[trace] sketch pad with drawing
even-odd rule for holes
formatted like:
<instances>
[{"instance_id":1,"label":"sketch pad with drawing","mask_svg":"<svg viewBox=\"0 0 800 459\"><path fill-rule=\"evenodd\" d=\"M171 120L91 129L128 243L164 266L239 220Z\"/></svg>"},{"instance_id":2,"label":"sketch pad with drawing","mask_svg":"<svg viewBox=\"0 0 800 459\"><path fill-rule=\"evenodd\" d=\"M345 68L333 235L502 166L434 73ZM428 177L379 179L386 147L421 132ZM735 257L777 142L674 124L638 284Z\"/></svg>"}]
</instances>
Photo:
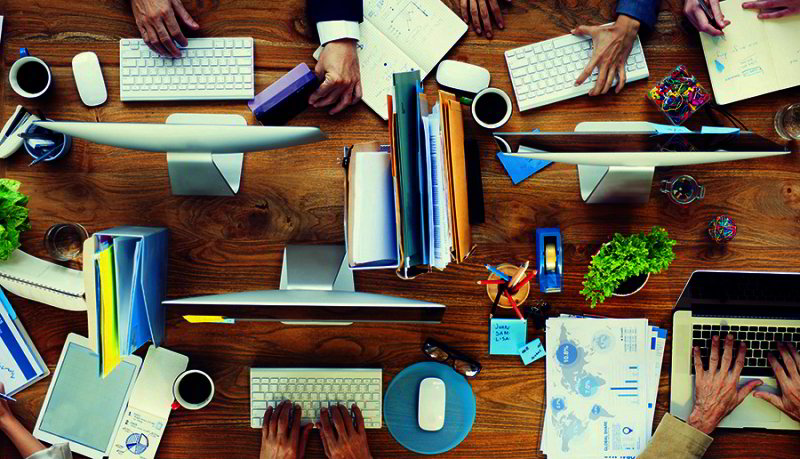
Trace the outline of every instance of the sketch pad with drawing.
<instances>
[{"instance_id":1,"label":"sketch pad with drawing","mask_svg":"<svg viewBox=\"0 0 800 459\"><path fill-rule=\"evenodd\" d=\"M60 357L44 402L38 417L33 434L38 439L53 444L68 442L72 452L96 459L101 459L109 454L115 434L119 427L142 361L138 356L125 356L117 367L104 379L98 374L99 356L90 349L88 339L75 334L69 334Z\"/></svg>"},{"instance_id":2,"label":"sketch pad with drawing","mask_svg":"<svg viewBox=\"0 0 800 459\"><path fill-rule=\"evenodd\" d=\"M364 0L364 20L360 25L360 40L358 46L358 53L364 102L384 119L388 121L387 94L393 94L393 74L419 69L423 80L467 31L467 25L440 0L394 0L390 2L381 0ZM318 59L322 49L322 46L314 52L314 57Z\"/></svg>"},{"instance_id":3,"label":"sketch pad with drawing","mask_svg":"<svg viewBox=\"0 0 800 459\"><path fill-rule=\"evenodd\" d=\"M727 0L719 4L726 19L732 23L724 29L725 34L717 38L704 33L700 33L701 40L716 102L722 105L800 85L800 16L793 16L777 19L762 20L757 18L758 10L742 10L743 0Z\"/></svg>"}]
</instances>

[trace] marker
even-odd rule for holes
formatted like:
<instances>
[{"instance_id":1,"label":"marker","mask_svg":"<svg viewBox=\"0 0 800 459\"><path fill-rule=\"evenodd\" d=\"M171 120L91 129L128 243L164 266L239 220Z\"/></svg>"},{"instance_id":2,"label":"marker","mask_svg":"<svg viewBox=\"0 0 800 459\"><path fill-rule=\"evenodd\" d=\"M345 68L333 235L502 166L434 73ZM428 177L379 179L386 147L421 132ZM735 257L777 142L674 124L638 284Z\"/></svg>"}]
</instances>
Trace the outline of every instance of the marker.
<instances>
[{"instance_id":1,"label":"marker","mask_svg":"<svg viewBox=\"0 0 800 459\"><path fill-rule=\"evenodd\" d=\"M507 282L511 280L511 278L507 275L501 271L494 267L488 264L484 265L489 271Z\"/></svg>"}]
</instances>

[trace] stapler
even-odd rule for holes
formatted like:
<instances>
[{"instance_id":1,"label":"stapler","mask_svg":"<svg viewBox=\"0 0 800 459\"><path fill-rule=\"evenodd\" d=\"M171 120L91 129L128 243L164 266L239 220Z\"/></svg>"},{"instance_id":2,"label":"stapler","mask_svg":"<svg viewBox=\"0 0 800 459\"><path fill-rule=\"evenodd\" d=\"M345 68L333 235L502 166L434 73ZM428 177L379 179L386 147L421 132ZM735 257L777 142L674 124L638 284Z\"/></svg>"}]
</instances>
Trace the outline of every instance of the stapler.
<instances>
[{"instance_id":1,"label":"stapler","mask_svg":"<svg viewBox=\"0 0 800 459\"><path fill-rule=\"evenodd\" d=\"M557 228L540 228L536 230L536 256L538 271L538 279L541 293L559 293L562 291L563 279L563 261L562 238L561 231Z\"/></svg>"}]
</instances>

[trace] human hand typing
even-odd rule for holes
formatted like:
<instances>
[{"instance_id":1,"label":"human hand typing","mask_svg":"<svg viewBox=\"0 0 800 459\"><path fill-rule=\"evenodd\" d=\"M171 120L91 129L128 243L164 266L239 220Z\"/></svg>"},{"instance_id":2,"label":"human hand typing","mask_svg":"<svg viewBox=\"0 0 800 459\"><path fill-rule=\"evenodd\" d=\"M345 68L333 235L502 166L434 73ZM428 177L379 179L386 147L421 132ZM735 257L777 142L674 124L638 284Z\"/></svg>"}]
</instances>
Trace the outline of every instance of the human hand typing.
<instances>
[{"instance_id":1,"label":"human hand typing","mask_svg":"<svg viewBox=\"0 0 800 459\"><path fill-rule=\"evenodd\" d=\"M191 16L184 7L181 0L130 0L135 20L144 41L152 50L165 57L181 57L181 52L172 40L185 47L188 42L181 29L177 19L192 30L198 30L200 26Z\"/></svg>"},{"instance_id":2,"label":"human hand typing","mask_svg":"<svg viewBox=\"0 0 800 459\"><path fill-rule=\"evenodd\" d=\"M632 49L634 41L639 29L640 21L624 15L620 15L614 24L606 26L578 26L570 32L575 35L591 35L594 51L591 59L575 82L576 87L582 84L592 75L594 69L597 68L597 76L595 84L588 94L592 96L606 93L611 89L615 77L619 78L615 92L619 93L625 85L626 73L626 61Z\"/></svg>"},{"instance_id":3,"label":"human hand typing","mask_svg":"<svg viewBox=\"0 0 800 459\"><path fill-rule=\"evenodd\" d=\"M473 28L476 34L481 35L484 31L486 38L493 38L492 21L492 17L499 28L504 30L504 22L502 13L499 4L499 0L460 0L460 6L462 18L465 23L469 24L471 19ZM483 23L483 28L480 24Z\"/></svg>"},{"instance_id":4,"label":"human hand typing","mask_svg":"<svg viewBox=\"0 0 800 459\"><path fill-rule=\"evenodd\" d=\"M800 14L800 0L760 0L758 1L750 1L742 4L742 9L755 9L759 10L758 19L774 19L786 16Z\"/></svg>"},{"instance_id":5,"label":"human hand typing","mask_svg":"<svg viewBox=\"0 0 800 459\"><path fill-rule=\"evenodd\" d=\"M265 412L262 429L262 437L260 459L300 459L304 457L309 435L312 428L312 424L301 427L302 408L298 405L293 407L291 401L283 401L275 408L269 406ZM289 417L293 410L293 419L290 426Z\"/></svg>"},{"instance_id":6,"label":"human hand typing","mask_svg":"<svg viewBox=\"0 0 800 459\"><path fill-rule=\"evenodd\" d=\"M735 362L733 359L733 351L734 341L732 335L727 335L725 342L721 362L719 336L713 336L709 359L709 369L704 370L699 348L695 346L693 350L695 373L695 402L693 410L688 418L687 423L709 436L722 420L726 416L742 402L755 388L764 382L757 380L752 380L740 388L736 387L744 365L746 347L745 343L740 343Z\"/></svg>"},{"instance_id":7,"label":"human hand typing","mask_svg":"<svg viewBox=\"0 0 800 459\"><path fill-rule=\"evenodd\" d=\"M353 419L346 408L340 404L329 409L322 408L320 415L320 420L317 424L327 459L372 459L367 440L363 415L358 407L354 404L352 408L356 423L354 427Z\"/></svg>"},{"instance_id":8,"label":"human hand typing","mask_svg":"<svg viewBox=\"0 0 800 459\"><path fill-rule=\"evenodd\" d=\"M798 368L800 365L800 356L795 348L792 344L788 344L778 343L777 348L783 360L783 365L771 352L768 356L768 361L776 375L781 392L780 396L764 391L755 392L754 396L769 402L795 420L800 421L800 374Z\"/></svg>"},{"instance_id":9,"label":"human hand typing","mask_svg":"<svg viewBox=\"0 0 800 459\"><path fill-rule=\"evenodd\" d=\"M719 4L719 0L710 0L705 4L709 6L714 18L714 23L710 22L700 2L704 2L707 0L686 0L683 11L688 20L694 25L697 30L713 36L718 36L723 35L723 29L731 22L725 19Z\"/></svg>"},{"instance_id":10,"label":"human hand typing","mask_svg":"<svg viewBox=\"0 0 800 459\"><path fill-rule=\"evenodd\" d=\"M323 82L309 98L309 104L317 108L336 104L328 113L334 115L350 105L354 105L362 99L362 88L360 78L360 70L357 52L357 42L352 39L342 39L329 42L325 44L314 70L317 76Z\"/></svg>"}]
</instances>

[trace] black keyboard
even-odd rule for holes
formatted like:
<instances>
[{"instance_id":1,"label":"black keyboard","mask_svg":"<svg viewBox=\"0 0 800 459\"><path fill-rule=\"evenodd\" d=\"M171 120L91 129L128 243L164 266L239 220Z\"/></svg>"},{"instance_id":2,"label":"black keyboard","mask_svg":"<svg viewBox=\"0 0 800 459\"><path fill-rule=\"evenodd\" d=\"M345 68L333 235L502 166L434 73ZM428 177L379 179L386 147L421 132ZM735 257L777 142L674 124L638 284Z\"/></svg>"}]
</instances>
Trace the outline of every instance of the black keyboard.
<instances>
[{"instance_id":1,"label":"black keyboard","mask_svg":"<svg viewBox=\"0 0 800 459\"><path fill-rule=\"evenodd\" d=\"M745 366L742 372L742 376L775 376L767 361L767 357L771 351L780 359L777 349L777 342L792 343L796 348L800 348L800 327L737 326L721 325L704 325L694 324L692 332L693 338L692 345L700 348L704 369L708 368L709 355L713 336L720 336L720 350L727 336L732 334L735 340L734 351L735 360L740 342L746 343L747 348L745 359ZM695 369L692 365L692 374Z\"/></svg>"}]
</instances>

